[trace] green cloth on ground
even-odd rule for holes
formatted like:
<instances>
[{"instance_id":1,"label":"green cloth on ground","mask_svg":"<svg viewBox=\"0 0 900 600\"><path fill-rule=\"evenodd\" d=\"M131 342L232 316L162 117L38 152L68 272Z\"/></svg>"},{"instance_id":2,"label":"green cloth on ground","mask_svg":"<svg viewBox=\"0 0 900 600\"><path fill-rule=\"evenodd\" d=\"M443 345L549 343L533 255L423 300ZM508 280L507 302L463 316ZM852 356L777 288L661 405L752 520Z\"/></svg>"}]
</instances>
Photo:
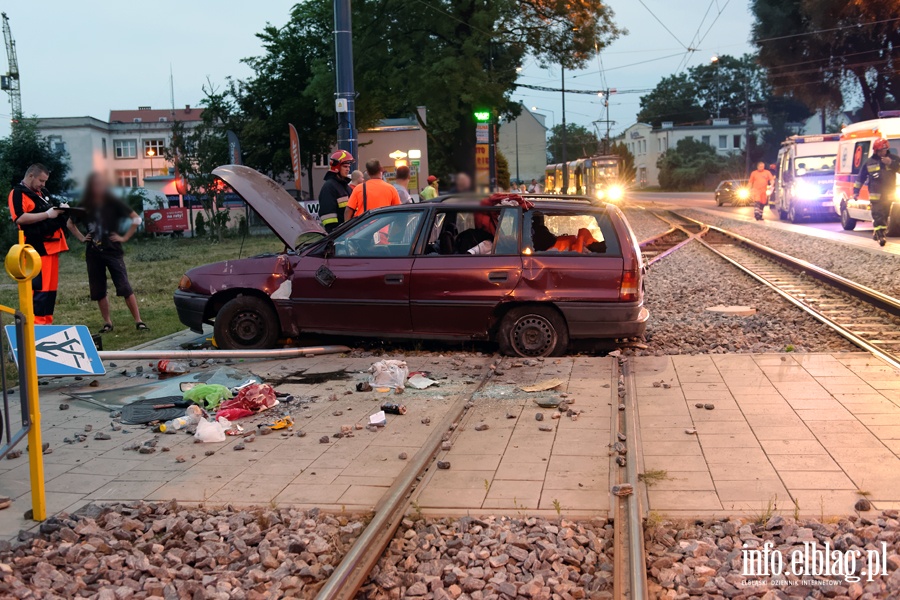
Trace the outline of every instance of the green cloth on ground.
<instances>
[{"instance_id":1,"label":"green cloth on ground","mask_svg":"<svg viewBox=\"0 0 900 600\"><path fill-rule=\"evenodd\" d=\"M231 390L223 385L211 384L204 384L192 388L185 392L183 398L199 405L206 410L215 410L222 401L228 399L232 398Z\"/></svg>"}]
</instances>

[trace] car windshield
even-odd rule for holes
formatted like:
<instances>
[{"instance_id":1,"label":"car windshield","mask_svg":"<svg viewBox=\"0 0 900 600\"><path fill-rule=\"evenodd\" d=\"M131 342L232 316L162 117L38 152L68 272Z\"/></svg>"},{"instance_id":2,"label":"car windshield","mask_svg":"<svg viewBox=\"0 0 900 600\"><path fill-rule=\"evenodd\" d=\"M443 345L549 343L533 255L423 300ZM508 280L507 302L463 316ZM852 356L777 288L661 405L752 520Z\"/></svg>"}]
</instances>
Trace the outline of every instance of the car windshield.
<instances>
[{"instance_id":1,"label":"car windshield","mask_svg":"<svg viewBox=\"0 0 900 600\"><path fill-rule=\"evenodd\" d=\"M798 157L794 159L794 172L797 177L802 177L808 175L814 175L833 174L836 160L836 155L823 155L819 156Z\"/></svg>"}]
</instances>

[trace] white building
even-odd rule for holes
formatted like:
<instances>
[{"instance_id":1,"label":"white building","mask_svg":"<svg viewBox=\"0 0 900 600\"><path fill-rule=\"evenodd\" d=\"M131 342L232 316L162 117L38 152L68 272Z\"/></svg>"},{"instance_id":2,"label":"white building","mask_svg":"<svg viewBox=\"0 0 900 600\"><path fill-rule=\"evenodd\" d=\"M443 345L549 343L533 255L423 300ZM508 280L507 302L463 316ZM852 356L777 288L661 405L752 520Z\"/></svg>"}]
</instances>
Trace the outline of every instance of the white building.
<instances>
[{"instance_id":1,"label":"white building","mask_svg":"<svg viewBox=\"0 0 900 600\"><path fill-rule=\"evenodd\" d=\"M170 144L172 121L183 121L188 126L200 122L202 110L188 106L182 109L153 109L141 106L138 110L111 110L108 123L92 117L76 117L42 118L37 121L40 134L46 137L58 148L62 148L68 153L71 168L70 175L75 182L75 188L80 189L88 175L95 171L106 174L115 185L122 187L143 187L145 178L169 175L169 166L164 157L164 149Z\"/></svg>"},{"instance_id":2,"label":"white building","mask_svg":"<svg viewBox=\"0 0 900 600\"><path fill-rule=\"evenodd\" d=\"M635 158L636 184L641 187L659 186L657 161L668 149L674 149L679 141L686 139L693 139L712 146L720 156L739 153L746 148L746 127L744 123L731 124L727 118L714 118L708 124L690 125L676 125L672 122L663 122L658 130L645 123L636 123L625 130L622 140ZM771 128L765 116L753 115L754 134L758 142L760 131Z\"/></svg>"},{"instance_id":3,"label":"white building","mask_svg":"<svg viewBox=\"0 0 900 600\"><path fill-rule=\"evenodd\" d=\"M545 124L545 115L533 112L522 105L522 111L518 117L509 121L501 121L498 130L497 148L502 152L508 162L511 179L529 182L533 179L540 181L544 175L547 159L547 128Z\"/></svg>"}]
</instances>

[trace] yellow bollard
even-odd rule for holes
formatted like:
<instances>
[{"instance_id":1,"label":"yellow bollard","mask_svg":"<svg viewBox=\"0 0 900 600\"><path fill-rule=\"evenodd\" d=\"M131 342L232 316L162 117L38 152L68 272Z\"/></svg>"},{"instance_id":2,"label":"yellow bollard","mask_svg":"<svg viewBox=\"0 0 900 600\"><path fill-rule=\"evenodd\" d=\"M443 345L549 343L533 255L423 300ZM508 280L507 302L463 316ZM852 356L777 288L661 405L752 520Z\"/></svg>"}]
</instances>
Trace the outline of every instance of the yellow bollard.
<instances>
[{"instance_id":1,"label":"yellow bollard","mask_svg":"<svg viewBox=\"0 0 900 600\"><path fill-rule=\"evenodd\" d=\"M32 496L32 519L36 521L46 520L46 502L38 387L36 361L32 281L41 272L41 257L31 246L24 243L24 233L19 231L19 243L11 247L6 257L5 264L8 273L18 284L19 310L25 317L24 338L24 347L19 350L25 368L20 370L27 379L26 383L30 425L28 435L30 475ZM21 391L23 381L19 383Z\"/></svg>"}]
</instances>

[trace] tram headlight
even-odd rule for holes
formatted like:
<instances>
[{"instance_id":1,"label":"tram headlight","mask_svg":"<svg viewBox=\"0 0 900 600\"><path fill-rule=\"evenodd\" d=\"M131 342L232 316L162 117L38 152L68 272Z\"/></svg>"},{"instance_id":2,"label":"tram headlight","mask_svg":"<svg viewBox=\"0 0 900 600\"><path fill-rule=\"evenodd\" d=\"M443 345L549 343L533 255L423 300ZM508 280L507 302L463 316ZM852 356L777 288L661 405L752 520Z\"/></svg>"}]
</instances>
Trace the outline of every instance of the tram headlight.
<instances>
[{"instance_id":1,"label":"tram headlight","mask_svg":"<svg viewBox=\"0 0 900 600\"><path fill-rule=\"evenodd\" d=\"M624 188L620 185L611 185L607 190L607 196L609 200L616 201L621 200L624 196Z\"/></svg>"}]
</instances>

